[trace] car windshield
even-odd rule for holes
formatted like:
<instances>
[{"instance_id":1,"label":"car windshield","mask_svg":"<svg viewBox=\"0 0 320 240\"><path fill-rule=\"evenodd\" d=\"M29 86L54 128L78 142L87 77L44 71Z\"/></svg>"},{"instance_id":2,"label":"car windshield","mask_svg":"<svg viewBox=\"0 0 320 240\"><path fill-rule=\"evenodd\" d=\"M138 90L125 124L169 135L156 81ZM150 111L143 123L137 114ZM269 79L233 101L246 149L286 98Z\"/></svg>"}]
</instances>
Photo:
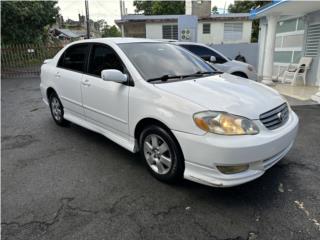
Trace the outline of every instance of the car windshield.
<instances>
[{"instance_id":1,"label":"car windshield","mask_svg":"<svg viewBox=\"0 0 320 240\"><path fill-rule=\"evenodd\" d=\"M214 74L216 71L201 59L188 51L178 46L166 43L140 42L142 43L127 43L119 44L119 46L137 69L141 75L146 81L161 80L166 81L169 79L183 79L189 77L199 77L204 74Z\"/></svg>"}]
</instances>

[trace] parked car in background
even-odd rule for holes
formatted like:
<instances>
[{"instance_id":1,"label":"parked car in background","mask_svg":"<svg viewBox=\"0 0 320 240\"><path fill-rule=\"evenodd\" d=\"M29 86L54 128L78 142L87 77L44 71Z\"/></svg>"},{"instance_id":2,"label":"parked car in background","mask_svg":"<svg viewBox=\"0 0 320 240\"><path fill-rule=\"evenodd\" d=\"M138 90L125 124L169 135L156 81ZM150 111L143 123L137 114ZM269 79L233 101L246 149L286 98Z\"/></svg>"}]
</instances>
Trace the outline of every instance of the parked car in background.
<instances>
[{"instance_id":1,"label":"parked car in background","mask_svg":"<svg viewBox=\"0 0 320 240\"><path fill-rule=\"evenodd\" d=\"M104 38L73 42L61 50L53 59L45 61L41 68L41 92L44 102L49 105L53 119L59 125L65 126L69 121L101 134L132 152L140 152L141 156L150 172L159 180L170 182L184 178L210 186L227 187L238 185L260 177L264 172L283 158L293 145L298 127L298 117L278 92L262 84L225 73L216 71L199 57L182 48L172 44L145 39L129 38Z\"/></svg>"},{"instance_id":2,"label":"parked car in background","mask_svg":"<svg viewBox=\"0 0 320 240\"><path fill-rule=\"evenodd\" d=\"M256 71L253 66L247 63L240 61L235 60L231 60L218 51L204 44L189 42L172 42L172 44L175 44L185 48L203 59L208 62L221 71L228 73L245 78L248 78L252 80L257 80L257 75Z\"/></svg>"}]
</instances>

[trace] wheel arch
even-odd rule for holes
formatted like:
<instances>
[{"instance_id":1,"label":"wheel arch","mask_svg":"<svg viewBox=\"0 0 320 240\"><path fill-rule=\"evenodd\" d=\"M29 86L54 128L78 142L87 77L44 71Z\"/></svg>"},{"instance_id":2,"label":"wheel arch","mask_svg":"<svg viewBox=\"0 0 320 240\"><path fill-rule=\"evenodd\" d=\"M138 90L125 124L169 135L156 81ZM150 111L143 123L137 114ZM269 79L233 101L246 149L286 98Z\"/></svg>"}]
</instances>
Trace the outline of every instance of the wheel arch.
<instances>
[{"instance_id":1,"label":"wheel arch","mask_svg":"<svg viewBox=\"0 0 320 240\"><path fill-rule=\"evenodd\" d=\"M143 130L144 129L148 126L152 125L156 125L162 127L172 134L173 135L169 127L165 124L159 120L156 119L151 117L147 117L145 118L144 118L139 121L138 122L135 127L134 134L135 139L138 140L139 140L140 135Z\"/></svg>"},{"instance_id":2,"label":"wheel arch","mask_svg":"<svg viewBox=\"0 0 320 240\"><path fill-rule=\"evenodd\" d=\"M248 78L248 76L245 72L241 71L234 71L231 73L230 74L242 77L247 78Z\"/></svg>"},{"instance_id":3,"label":"wheel arch","mask_svg":"<svg viewBox=\"0 0 320 240\"><path fill-rule=\"evenodd\" d=\"M176 143L180 150L184 160L184 157L183 152L180 144L178 140L175 136L171 130L167 125L160 121L154 118L148 117L140 120L136 125L134 132L134 137L136 140L137 147L138 151L140 147L139 145L139 141L140 135L145 128L149 126L154 125L159 126L165 129L171 136Z\"/></svg>"},{"instance_id":4,"label":"wheel arch","mask_svg":"<svg viewBox=\"0 0 320 240\"><path fill-rule=\"evenodd\" d=\"M46 91L46 96L49 101L49 99L50 97L52 93L53 93L57 94L56 90L52 87L48 87Z\"/></svg>"}]
</instances>

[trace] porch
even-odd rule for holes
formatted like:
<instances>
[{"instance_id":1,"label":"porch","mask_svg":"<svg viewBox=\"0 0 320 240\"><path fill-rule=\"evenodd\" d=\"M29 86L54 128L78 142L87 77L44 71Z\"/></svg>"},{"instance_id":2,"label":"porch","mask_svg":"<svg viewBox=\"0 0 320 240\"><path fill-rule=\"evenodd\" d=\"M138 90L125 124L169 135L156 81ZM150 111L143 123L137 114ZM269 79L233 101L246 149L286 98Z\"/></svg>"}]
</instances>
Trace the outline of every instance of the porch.
<instances>
[{"instance_id":1,"label":"porch","mask_svg":"<svg viewBox=\"0 0 320 240\"><path fill-rule=\"evenodd\" d=\"M259 45L258 70L258 77L261 82L272 87L277 90L283 95L298 101L314 103L311 99L320 103L320 54L320 2L316 1L308 1L308 2L288 0L274 1L267 6L251 10L251 17L260 19ZM295 76L293 79L286 78L289 73ZM300 74L303 81L296 79ZM291 82L292 84L286 84Z\"/></svg>"},{"instance_id":2,"label":"porch","mask_svg":"<svg viewBox=\"0 0 320 240\"><path fill-rule=\"evenodd\" d=\"M313 101L312 98L319 90L319 87L315 86L293 86L290 84L277 83L274 85L270 87L274 88L276 90L287 99L291 106L292 105L310 105L317 104L317 102Z\"/></svg>"}]
</instances>

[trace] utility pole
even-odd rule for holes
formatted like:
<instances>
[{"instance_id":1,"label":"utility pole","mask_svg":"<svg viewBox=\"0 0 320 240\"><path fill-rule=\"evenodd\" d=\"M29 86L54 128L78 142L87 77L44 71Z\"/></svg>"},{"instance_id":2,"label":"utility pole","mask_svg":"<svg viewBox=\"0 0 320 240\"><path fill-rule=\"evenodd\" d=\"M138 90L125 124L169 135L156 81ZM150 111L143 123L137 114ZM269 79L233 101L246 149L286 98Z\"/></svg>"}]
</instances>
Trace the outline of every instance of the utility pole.
<instances>
[{"instance_id":1,"label":"utility pole","mask_svg":"<svg viewBox=\"0 0 320 240\"><path fill-rule=\"evenodd\" d=\"M85 0L85 7L86 17L87 33L87 39L90 39L90 29L89 14L89 9L88 0Z\"/></svg>"}]
</instances>

